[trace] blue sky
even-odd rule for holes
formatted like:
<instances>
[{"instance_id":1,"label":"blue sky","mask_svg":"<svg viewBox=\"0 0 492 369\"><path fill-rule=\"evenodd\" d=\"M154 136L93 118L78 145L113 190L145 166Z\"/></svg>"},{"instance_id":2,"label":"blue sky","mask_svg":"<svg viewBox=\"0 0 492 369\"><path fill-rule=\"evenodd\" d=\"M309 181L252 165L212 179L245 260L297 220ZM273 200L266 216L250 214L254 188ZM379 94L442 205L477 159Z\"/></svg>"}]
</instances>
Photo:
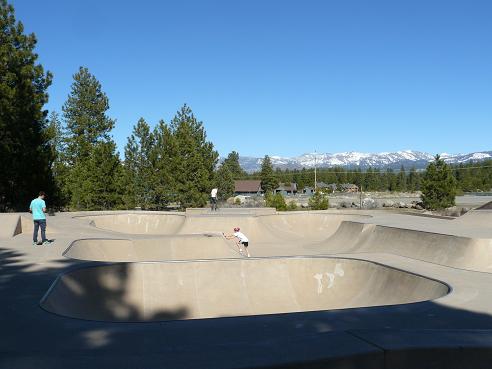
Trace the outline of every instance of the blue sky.
<instances>
[{"instance_id":1,"label":"blue sky","mask_svg":"<svg viewBox=\"0 0 492 369\"><path fill-rule=\"evenodd\" d=\"M55 74L47 109L60 111L69 92L72 76L80 66L86 66L101 82L110 100L110 116L118 120L113 135L121 152L136 120L142 116L153 126L161 118L168 122L183 103L187 103L204 123L208 136L222 156L235 149L242 155L262 156L266 154L292 156L314 151L323 152L359 151L375 152L411 149L434 153L443 152L457 153L492 149L492 2L488 0L334 1L241 0L235 1L118 1L14 0L17 18L23 22L28 32L35 32L38 37L37 51L44 66Z\"/></svg>"}]
</instances>

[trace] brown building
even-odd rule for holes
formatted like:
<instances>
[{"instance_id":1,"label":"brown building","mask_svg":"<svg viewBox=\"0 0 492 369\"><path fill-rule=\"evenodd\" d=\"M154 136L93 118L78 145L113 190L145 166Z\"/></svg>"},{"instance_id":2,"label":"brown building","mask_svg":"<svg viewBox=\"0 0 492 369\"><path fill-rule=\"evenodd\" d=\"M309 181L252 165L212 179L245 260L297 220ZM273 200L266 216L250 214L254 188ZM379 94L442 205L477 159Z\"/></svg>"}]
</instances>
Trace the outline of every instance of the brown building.
<instances>
[{"instance_id":1,"label":"brown building","mask_svg":"<svg viewBox=\"0 0 492 369\"><path fill-rule=\"evenodd\" d=\"M235 188L234 194L237 195L244 195L248 196L263 194L263 190L261 188L261 180L236 180L235 182L234 180Z\"/></svg>"},{"instance_id":2,"label":"brown building","mask_svg":"<svg viewBox=\"0 0 492 369\"><path fill-rule=\"evenodd\" d=\"M359 190L358 186L354 184L348 183L343 183L345 184L341 184L340 186L342 190L342 191L347 192L358 192Z\"/></svg>"}]
</instances>

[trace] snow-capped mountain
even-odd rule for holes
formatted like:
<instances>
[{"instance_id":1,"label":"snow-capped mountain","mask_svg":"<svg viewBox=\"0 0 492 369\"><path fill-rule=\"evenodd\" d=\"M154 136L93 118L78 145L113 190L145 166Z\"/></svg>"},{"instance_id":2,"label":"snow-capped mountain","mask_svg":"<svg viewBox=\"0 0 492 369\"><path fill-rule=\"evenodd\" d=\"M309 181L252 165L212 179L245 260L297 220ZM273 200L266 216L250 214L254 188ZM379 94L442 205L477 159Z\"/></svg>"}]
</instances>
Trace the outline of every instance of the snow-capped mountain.
<instances>
[{"instance_id":1,"label":"snow-capped mountain","mask_svg":"<svg viewBox=\"0 0 492 369\"><path fill-rule=\"evenodd\" d=\"M370 167L377 168L388 168L399 169L402 165L407 168L414 167L418 169L424 168L434 159L434 155L423 152L408 150L403 151L375 153L348 152L340 153L309 153L294 157L289 157L271 156L272 162L275 168L288 169L314 168L315 164L318 168L325 167L323 168L338 166L349 168L359 167L363 169ZM448 163L455 164L492 159L492 151L483 151L466 154L451 154L445 153L439 155ZM250 172L258 171L261 166L262 158L252 157L240 157L240 164L245 171Z\"/></svg>"}]
</instances>

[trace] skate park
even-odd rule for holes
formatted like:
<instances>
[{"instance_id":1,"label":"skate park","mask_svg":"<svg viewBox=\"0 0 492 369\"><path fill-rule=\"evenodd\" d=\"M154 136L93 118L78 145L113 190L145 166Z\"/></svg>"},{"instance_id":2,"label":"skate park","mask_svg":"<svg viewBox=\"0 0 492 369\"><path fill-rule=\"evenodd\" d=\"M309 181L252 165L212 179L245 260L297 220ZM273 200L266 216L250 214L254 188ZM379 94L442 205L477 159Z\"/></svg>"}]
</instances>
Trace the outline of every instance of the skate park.
<instances>
[{"instance_id":1,"label":"skate park","mask_svg":"<svg viewBox=\"0 0 492 369\"><path fill-rule=\"evenodd\" d=\"M486 368L492 360L492 255L492 210L484 207L473 210L458 218L431 217L384 211L352 210L277 212L273 209L224 209L213 214L207 209L189 209L185 212L152 212L136 211L59 213L48 218L48 235L55 241L47 246L30 246L32 227L28 214L1 214L0 238L2 278L0 285L3 301L1 315L5 340L1 344L0 368L60 367L231 368ZM241 255L234 241L225 239L223 235L237 225L250 238L251 259Z\"/></svg>"}]
</instances>

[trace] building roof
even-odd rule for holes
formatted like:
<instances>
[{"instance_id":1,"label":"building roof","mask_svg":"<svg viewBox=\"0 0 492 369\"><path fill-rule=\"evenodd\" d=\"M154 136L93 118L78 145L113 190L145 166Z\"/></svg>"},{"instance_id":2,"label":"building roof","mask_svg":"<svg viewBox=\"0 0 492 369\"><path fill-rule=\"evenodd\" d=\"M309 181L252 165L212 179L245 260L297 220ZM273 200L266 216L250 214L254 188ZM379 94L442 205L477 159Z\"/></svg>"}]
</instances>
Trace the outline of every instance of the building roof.
<instances>
[{"instance_id":1,"label":"building roof","mask_svg":"<svg viewBox=\"0 0 492 369\"><path fill-rule=\"evenodd\" d=\"M343 189L356 188L358 189L358 186L354 184L349 183L345 183L340 185Z\"/></svg>"},{"instance_id":2,"label":"building roof","mask_svg":"<svg viewBox=\"0 0 492 369\"><path fill-rule=\"evenodd\" d=\"M328 184L324 182L317 182L317 188L328 188L335 189L337 188L337 184L333 183Z\"/></svg>"},{"instance_id":3,"label":"building roof","mask_svg":"<svg viewBox=\"0 0 492 369\"><path fill-rule=\"evenodd\" d=\"M293 192L297 191L297 184L295 183L280 183L278 187L275 189L278 191L288 191Z\"/></svg>"},{"instance_id":4,"label":"building roof","mask_svg":"<svg viewBox=\"0 0 492 369\"><path fill-rule=\"evenodd\" d=\"M235 188L235 192L239 192L256 193L260 191L262 191L261 188L261 180L236 180L235 182L234 180Z\"/></svg>"}]
</instances>

